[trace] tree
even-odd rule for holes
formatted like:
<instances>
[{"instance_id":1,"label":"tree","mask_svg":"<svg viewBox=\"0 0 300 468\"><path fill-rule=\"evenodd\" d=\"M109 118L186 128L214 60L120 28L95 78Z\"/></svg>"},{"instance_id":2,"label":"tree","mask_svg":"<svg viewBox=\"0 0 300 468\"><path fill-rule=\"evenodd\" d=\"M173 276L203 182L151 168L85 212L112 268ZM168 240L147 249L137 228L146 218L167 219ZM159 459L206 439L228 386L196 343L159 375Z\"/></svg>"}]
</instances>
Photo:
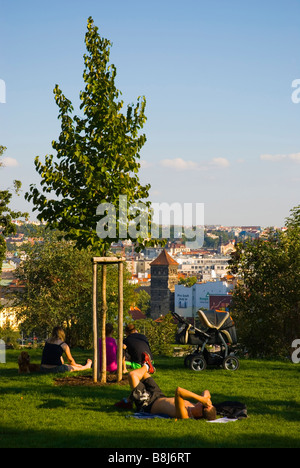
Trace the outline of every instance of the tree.
<instances>
[{"instance_id":1,"label":"tree","mask_svg":"<svg viewBox=\"0 0 300 468\"><path fill-rule=\"evenodd\" d=\"M179 283L180 285L184 285L189 288L193 286L193 285L197 283L197 277L195 276L190 276L192 277L185 278L181 278L179 279Z\"/></svg>"},{"instance_id":2,"label":"tree","mask_svg":"<svg viewBox=\"0 0 300 468\"><path fill-rule=\"evenodd\" d=\"M137 292L136 293L136 306L147 316L151 315L150 314L151 308L151 296L143 289Z\"/></svg>"},{"instance_id":3,"label":"tree","mask_svg":"<svg viewBox=\"0 0 300 468\"><path fill-rule=\"evenodd\" d=\"M138 135L146 120L145 111L146 99L139 98L136 105L128 105L126 115L122 112L124 104L119 98L120 94L115 85L116 67L109 64L111 42L98 35L98 30L90 16L88 22L85 40L87 52L84 56L85 69L83 75L85 89L80 94L82 116L73 115L74 109L71 102L64 95L57 84L54 89L55 100L58 106L61 123L61 132L58 140L51 143L56 153L57 162L52 155L47 155L43 164L37 156L34 164L41 177L42 193L32 184L26 198L32 201L39 220L45 220L50 228L63 231L67 240L74 240L79 248L91 247L99 256L107 253L112 242L120 238L120 229L125 230L121 221L119 199L120 195L127 196L128 206L144 199L146 207L150 208L150 202L146 201L150 185L142 186L138 178L140 151L146 141L146 135ZM97 207L105 203L112 205L115 209L117 224L115 234L107 229L107 238L99 238L96 231L97 224L101 219L101 215L97 214ZM132 236L127 232L126 237L143 244L144 238ZM49 193L55 194L55 198L46 198ZM136 219L133 213L128 219Z\"/></svg>"},{"instance_id":4,"label":"tree","mask_svg":"<svg viewBox=\"0 0 300 468\"><path fill-rule=\"evenodd\" d=\"M113 241L122 238L131 239L138 244L137 249L145 245L153 245L148 233L150 222L150 216L148 216L147 232L130 234L128 227L130 220L134 220L137 227L141 225L138 220L150 207L150 203L147 199L150 185L142 186L138 178L140 151L146 140L146 136L140 133L146 121L145 110L146 101L144 97L138 99L136 105L128 105L126 113L122 113L124 102L119 99L120 93L115 84L116 67L109 63L111 42L100 36L92 18L88 17L85 41L87 52L84 56L85 66L83 76L85 88L80 94L82 116L73 115L74 109L70 100L65 97L57 84L54 89L55 99L59 109L59 117L61 121L61 132L58 140L51 143L56 153L57 162L52 155L47 155L43 164L37 156L35 166L42 179L42 193L33 184L25 197L33 202L34 210L39 210L38 219L45 220L50 228L64 231L66 240L74 240L78 248L91 248L93 255L106 256ZM97 235L97 226L106 210L115 223L115 230L107 226L102 236ZM106 310L106 302L103 298L102 323L102 369L106 369L105 332ZM140 212L128 213L126 208L141 201L145 201ZM120 196L127 196L125 209L120 204ZM105 285L106 265L103 265L103 283ZM48 199L46 195L51 193L56 197Z\"/></svg>"},{"instance_id":5,"label":"tree","mask_svg":"<svg viewBox=\"0 0 300 468\"><path fill-rule=\"evenodd\" d=\"M16 226L12 221L22 217L28 217L28 213L23 213L19 211L13 211L9 206L11 201L12 195L12 191L8 190L0 190L0 232L1 230L0 239L0 273L1 275L3 259L5 259L6 245L5 238L10 235L16 233ZM14 184L14 190L17 195L21 188L21 182L15 179ZM4 146L0 146L0 157L2 157L6 149ZM0 167L3 166L3 162L0 160Z\"/></svg>"},{"instance_id":6,"label":"tree","mask_svg":"<svg viewBox=\"0 0 300 468\"><path fill-rule=\"evenodd\" d=\"M18 318L21 322L21 328L25 333L30 334L34 332L41 337L47 337L51 332L54 326L61 325L66 329L67 341L72 346L82 346L88 349L92 343L92 323L90 317L92 294L92 271L90 265L91 254L89 249L78 250L72 241L58 240L56 235L52 234L41 243L37 243L26 248L27 257L18 268L15 275L23 289L15 295L14 305L19 309ZM108 270L108 285L107 292L109 303L108 320L115 323L118 315L118 304L116 292L118 279L115 268L111 266ZM125 274L124 287L124 293L125 311L129 310L134 297L134 287L129 284ZM101 278L99 278L99 288L101 288Z\"/></svg>"},{"instance_id":7,"label":"tree","mask_svg":"<svg viewBox=\"0 0 300 468\"><path fill-rule=\"evenodd\" d=\"M252 355L259 356L286 356L290 353L293 340L300 337L300 227L297 223L290 224L286 232L270 230L269 234L264 238L237 244L236 252L232 253L231 272L237 276L238 283L234 290L232 308L232 313L235 319L240 339Z\"/></svg>"}]
</instances>

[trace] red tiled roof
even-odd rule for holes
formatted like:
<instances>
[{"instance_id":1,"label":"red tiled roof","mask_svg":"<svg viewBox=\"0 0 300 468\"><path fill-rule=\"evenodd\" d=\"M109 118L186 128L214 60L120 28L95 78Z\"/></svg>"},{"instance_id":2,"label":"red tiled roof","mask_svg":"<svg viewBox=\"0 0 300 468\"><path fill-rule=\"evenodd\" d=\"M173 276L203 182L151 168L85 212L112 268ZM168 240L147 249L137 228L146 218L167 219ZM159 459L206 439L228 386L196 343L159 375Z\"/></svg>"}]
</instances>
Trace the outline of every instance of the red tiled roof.
<instances>
[{"instance_id":1,"label":"red tiled roof","mask_svg":"<svg viewBox=\"0 0 300 468\"><path fill-rule=\"evenodd\" d=\"M167 250L163 250L157 258L150 264L151 266L156 265L178 265L178 263L165 251Z\"/></svg>"},{"instance_id":2,"label":"red tiled roof","mask_svg":"<svg viewBox=\"0 0 300 468\"><path fill-rule=\"evenodd\" d=\"M132 316L133 320L138 320L147 318L146 317L146 316L139 308L135 307L131 307L129 313Z\"/></svg>"}]
</instances>

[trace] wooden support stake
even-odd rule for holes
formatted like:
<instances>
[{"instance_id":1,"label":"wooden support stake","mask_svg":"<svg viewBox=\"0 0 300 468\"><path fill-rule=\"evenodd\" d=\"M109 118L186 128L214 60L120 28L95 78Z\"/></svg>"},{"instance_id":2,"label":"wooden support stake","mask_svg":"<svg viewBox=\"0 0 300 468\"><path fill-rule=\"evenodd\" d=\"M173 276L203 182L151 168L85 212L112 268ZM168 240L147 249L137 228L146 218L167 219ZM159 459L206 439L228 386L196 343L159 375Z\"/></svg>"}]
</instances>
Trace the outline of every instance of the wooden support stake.
<instances>
[{"instance_id":1,"label":"wooden support stake","mask_svg":"<svg viewBox=\"0 0 300 468\"><path fill-rule=\"evenodd\" d=\"M94 349L93 372L93 380L95 384L98 380L98 355L99 357L98 348L98 330L97 307L97 263L93 262L93 336L94 338L93 343Z\"/></svg>"},{"instance_id":2,"label":"wooden support stake","mask_svg":"<svg viewBox=\"0 0 300 468\"><path fill-rule=\"evenodd\" d=\"M118 325L118 344L117 367L117 381L120 382L123 376L123 301L123 263L119 263L118 268Z\"/></svg>"},{"instance_id":3,"label":"wooden support stake","mask_svg":"<svg viewBox=\"0 0 300 468\"><path fill-rule=\"evenodd\" d=\"M118 264L118 287L119 291L118 306L118 349L117 364L118 362L117 379L119 383L122 379L123 375L123 302L123 263L126 258L108 257L93 257L93 316L94 354L93 377L94 383L98 382L101 374L101 383L107 383L107 376L106 339L106 335L107 301L106 293L107 279L107 264ZM102 296L101 331L101 338L102 342L101 347L101 373L100 370L99 345L98 336L97 291L97 267L98 263L102 264Z\"/></svg>"}]
</instances>

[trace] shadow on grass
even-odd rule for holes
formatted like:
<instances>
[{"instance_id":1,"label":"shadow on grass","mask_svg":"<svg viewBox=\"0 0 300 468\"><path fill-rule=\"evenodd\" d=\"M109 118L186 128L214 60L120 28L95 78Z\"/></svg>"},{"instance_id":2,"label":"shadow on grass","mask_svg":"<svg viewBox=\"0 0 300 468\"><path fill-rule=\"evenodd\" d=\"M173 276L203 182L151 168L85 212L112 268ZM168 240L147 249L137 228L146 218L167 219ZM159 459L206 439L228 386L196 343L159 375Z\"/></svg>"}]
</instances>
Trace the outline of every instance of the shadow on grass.
<instances>
[{"instance_id":1,"label":"shadow on grass","mask_svg":"<svg viewBox=\"0 0 300 468\"><path fill-rule=\"evenodd\" d=\"M42 404L37 406L37 408L42 409L52 409L65 408L67 407L67 403L65 400L57 399L49 399Z\"/></svg>"},{"instance_id":2,"label":"shadow on grass","mask_svg":"<svg viewBox=\"0 0 300 468\"><path fill-rule=\"evenodd\" d=\"M223 448L295 448L300 447L300 441L289 435L279 436L275 434L238 434L234 437L219 437L217 443L215 439L210 440L206 438L201 438L200 434L187 436L183 435L171 436L160 431L156 435L150 434L146 437L139 437L138 431L133 432L117 431L106 431L99 434L89 434L75 431L67 433L62 431L57 431L45 430L39 431L31 430L29 435L27 430L20 430L16 431L0 427L0 448L9 448L78 448L135 449L133 453L137 453L139 449L151 448L152 449L176 449ZM168 427L163 427L167 433Z\"/></svg>"}]
</instances>

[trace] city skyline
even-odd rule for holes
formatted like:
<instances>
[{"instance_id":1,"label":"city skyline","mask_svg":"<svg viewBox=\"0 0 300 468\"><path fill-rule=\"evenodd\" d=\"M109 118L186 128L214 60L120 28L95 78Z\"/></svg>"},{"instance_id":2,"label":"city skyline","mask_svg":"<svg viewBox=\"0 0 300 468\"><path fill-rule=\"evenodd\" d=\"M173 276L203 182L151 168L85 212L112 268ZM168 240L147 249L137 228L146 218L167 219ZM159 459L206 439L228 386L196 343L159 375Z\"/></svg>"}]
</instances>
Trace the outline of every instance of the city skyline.
<instances>
[{"instance_id":1,"label":"city skyline","mask_svg":"<svg viewBox=\"0 0 300 468\"><path fill-rule=\"evenodd\" d=\"M14 179L22 180L24 194L32 183L39 183L33 160L38 154L41 159L52 153L51 142L59 137L60 125L52 91L56 83L73 103L78 114L79 93L82 89L83 55L85 51L84 38L88 16L92 16L101 34L112 42L111 61L117 68L117 86L122 92L125 107L141 95L145 95L147 122L143 130L148 138L141 152L140 182L151 184L150 198L153 203L203 203L205 208L205 225L218 224L226 226L254 225L282 227L292 208L299 204L300 158L300 137L299 132L300 110L299 96L300 64L299 54L300 34L298 23L300 4L294 0L275 4L269 0L242 5L237 0L188 1L183 4L178 1L152 2L148 6L136 1L124 2L117 0L112 4L91 0L84 3L77 1L52 2L42 6L34 0L25 3L17 0L1 6L0 107L0 144L8 147L4 157L5 168L0 169L0 184L3 189L11 187ZM32 220L31 207L21 196L13 198L12 207L29 212Z\"/></svg>"}]
</instances>

